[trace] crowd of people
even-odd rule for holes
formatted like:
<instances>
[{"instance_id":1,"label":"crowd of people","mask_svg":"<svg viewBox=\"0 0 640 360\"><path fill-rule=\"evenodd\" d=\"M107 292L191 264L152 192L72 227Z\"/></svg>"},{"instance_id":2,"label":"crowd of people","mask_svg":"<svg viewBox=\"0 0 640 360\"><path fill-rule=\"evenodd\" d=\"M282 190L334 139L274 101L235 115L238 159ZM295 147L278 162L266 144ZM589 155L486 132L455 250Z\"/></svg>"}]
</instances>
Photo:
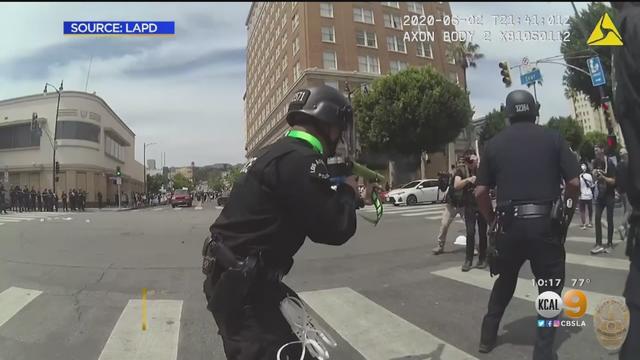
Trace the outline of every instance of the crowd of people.
<instances>
[{"instance_id":1,"label":"crowd of people","mask_svg":"<svg viewBox=\"0 0 640 360\"><path fill-rule=\"evenodd\" d=\"M80 189L70 189L68 193L63 191L60 197L50 189L37 190L33 186L30 191L27 186L20 188L20 186L10 186L7 191L2 184L0 187L0 212L7 213L7 209L17 212L58 212L62 204L62 211L85 211L86 206L87 192Z\"/></svg>"}]
</instances>

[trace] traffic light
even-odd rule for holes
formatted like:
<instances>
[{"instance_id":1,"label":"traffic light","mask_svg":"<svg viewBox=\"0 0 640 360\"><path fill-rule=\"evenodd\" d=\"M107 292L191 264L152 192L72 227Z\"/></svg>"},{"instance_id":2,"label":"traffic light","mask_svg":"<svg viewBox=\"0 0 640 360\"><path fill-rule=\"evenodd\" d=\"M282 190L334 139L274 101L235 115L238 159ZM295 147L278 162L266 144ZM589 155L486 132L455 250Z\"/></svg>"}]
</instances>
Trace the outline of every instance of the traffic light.
<instances>
[{"instance_id":1,"label":"traffic light","mask_svg":"<svg viewBox=\"0 0 640 360\"><path fill-rule=\"evenodd\" d=\"M615 135L608 135L607 138L607 155L609 156L613 156L616 154L617 144L617 139Z\"/></svg>"},{"instance_id":2,"label":"traffic light","mask_svg":"<svg viewBox=\"0 0 640 360\"><path fill-rule=\"evenodd\" d=\"M55 166L55 173L58 174L60 173L60 165L58 161L56 161Z\"/></svg>"},{"instance_id":3,"label":"traffic light","mask_svg":"<svg viewBox=\"0 0 640 360\"><path fill-rule=\"evenodd\" d=\"M506 87L510 87L512 83L508 62L504 61L499 63L500 70L501 68L500 74L502 77L502 81L505 85Z\"/></svg>"},{"instance_id":4,"label":"traffic light","mask_svg":"<svg viewBox=\"0 0 640 360\"><path fill-rule=\"evenodd\" d=\"M120 166L117 166L116 171L116 176L120 177L122 175L121 171Z\"/></svg>"}]
</instances>

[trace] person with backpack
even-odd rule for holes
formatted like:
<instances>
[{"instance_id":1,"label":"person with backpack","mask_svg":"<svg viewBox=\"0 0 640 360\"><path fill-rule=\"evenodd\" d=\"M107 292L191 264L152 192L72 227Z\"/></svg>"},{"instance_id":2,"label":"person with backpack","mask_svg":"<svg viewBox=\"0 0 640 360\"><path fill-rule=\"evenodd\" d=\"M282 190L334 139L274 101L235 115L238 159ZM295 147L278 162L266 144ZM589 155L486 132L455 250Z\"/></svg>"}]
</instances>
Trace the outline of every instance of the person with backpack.
<instances>
[{"instance_id":1,"label":"person with backpack","mask_svg":"<svg viewBox=\"0 0 640 360\"><path fill-rule=\"evenodd\" d=\"M587 164L581 164L580 185L579 208L581 220L581 229L585 230L587 227L592 228L593 208L592 204L594 199L593 193L595 185L592 175L588 171ZM586 220L589 222L585 224Z\"/></svg>"},{"instance_id":2,"label":"person with backpack","mask_svg":"<svg viewBox=\"0 0 640 360\"><path fill-rule=\"evenodd\" d=\"M455 190L454 185L455 178L458 171L467 170L459 161L459 169L454 165L451 166L451 170L449 178L447 194L446 195L446 206L443 212L439 234L437 238L437 245L433 250L433 255L438 255L443 253L449 227L457 215L464 219L463 189Z\"/></svg>"},{"instance_id":3,"label":"person with backpack","mask_svg":"<svg viewBox=\"0 0 640 360\"><path fill-rule=\"evenodd\" d=\"M612 159L605 155L605 145L595 145L594 150L596 157L593 161L593 174L595 178L596 187L595 202L596 207L595 214L595 227L596 243L594 247L591 251L591 254L609 253L613 247L613 240L614 228L613 215L615 203L616 171L616 166ZM602 214L606 209L607 227L607 246L603 248L602 237Z\"/></svg>"}]
</instances>

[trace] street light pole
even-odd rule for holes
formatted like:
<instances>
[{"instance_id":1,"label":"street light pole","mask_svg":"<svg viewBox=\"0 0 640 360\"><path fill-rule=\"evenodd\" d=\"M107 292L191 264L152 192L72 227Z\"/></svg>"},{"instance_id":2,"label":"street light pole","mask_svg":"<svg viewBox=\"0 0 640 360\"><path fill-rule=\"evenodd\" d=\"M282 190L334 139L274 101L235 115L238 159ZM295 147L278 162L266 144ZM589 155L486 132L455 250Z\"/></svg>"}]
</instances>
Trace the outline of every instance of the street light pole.
<instances>
[{"instance_id":1,"label":"street light pole","mask_svg":"<svg viewBox=\"0 0 640 360\"><path fill-rule=\"evenodd\" d=\"M53 88L57 92L58 96L57 101L56 114L54 123L53 150L52 173L52 185L53 193L56 194L56 154L57 146L56 142L57 136L57 124L59 113L60 100L61 96L61 91L63 91L63 82L62 80L59 89L50 83L46 83L44 89L44 94L47 94L47 87L49 86Z\"/></svg>"},{"instance_id":2,"label":"street light pole","mask_svg":"<svg viewBox=\"0 0 640 360\"><path fill-rule=\"evenodd\" d=\"M143 164L144 174L143 178L144 188L144 194L146 197L147 193L146 170L146 148L149 146L157 144L155 143L150 143L148 144L144 143L143 150Z\"/></svg>"}]
</instances>

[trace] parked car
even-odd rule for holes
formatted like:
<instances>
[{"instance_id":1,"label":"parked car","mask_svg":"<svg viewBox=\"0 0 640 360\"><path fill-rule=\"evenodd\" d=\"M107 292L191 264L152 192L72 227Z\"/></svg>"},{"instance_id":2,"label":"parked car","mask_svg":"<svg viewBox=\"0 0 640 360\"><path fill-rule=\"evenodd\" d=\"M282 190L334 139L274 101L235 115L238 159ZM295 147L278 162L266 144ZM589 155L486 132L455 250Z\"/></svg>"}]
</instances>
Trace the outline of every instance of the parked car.
<instances>
[{"instance_id":1,"label":"parked car","mask_svg":"<svg viewBox=\"0 0 640 360\"><path fill-rule=\"evenodd\" d=\"M192 205L193 199L191 195L188 190L180 189L176 190L175 191L171 197L170 202L173 209L177 206L186 206L191 207Z\"/></svg>"},{"instance_id":2,"label":"parked car","mask_svg":"<svg viewBox=\"0 0 640 360\"><path fill-rule=\"evenodd\" d=\"M445 200L446 191L444 192L440 191L438 179L423 179L419 180L416 180L404 185L398 189L391 190L386 195L388 202L396 206L403 205L414 205L420 203L433 203L444 202Z\"/></svg>"},{"instance_id":3,"label":"parked car","mask_svg":"<svg viewBox=\"0 0 640 360\"><path fill-rule=\"evenodd\" d=\"M227 192L220 194L217 198L217 202L218 206L225 206L226 203L229 197L229 193Z\"/></svg>"}]
</instances>

